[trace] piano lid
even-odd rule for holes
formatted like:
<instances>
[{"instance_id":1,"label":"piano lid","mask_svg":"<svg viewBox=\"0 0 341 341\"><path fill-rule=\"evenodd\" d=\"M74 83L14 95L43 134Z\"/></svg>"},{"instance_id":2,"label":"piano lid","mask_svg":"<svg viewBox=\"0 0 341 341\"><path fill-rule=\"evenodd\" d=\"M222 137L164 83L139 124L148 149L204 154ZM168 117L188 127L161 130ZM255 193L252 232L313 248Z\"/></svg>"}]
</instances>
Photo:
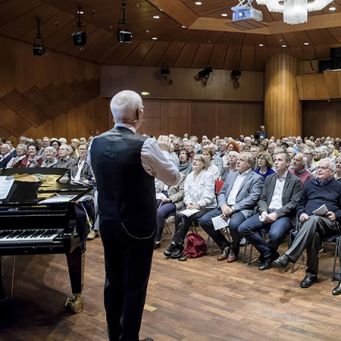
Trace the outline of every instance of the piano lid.
<instances>
[{"instance_id":1,"label":"piano lid","mask_svg":"<svg viewBox=\"0 0 341 341\"><path fill-rule=\"evenodd\" d=\"M91 187L79 184L76 185L68 183L60 183L60 178L68 172L68 169L60 168L20 168L16 169L4 169L0 171L0 175L10 177L15 180L9 193L6 199L1 201L2 204L35 204L39 201L50 197L56 194L76 194L77 196L75 200L84 194L90 191Z\"/></svg>"}]
</instances>

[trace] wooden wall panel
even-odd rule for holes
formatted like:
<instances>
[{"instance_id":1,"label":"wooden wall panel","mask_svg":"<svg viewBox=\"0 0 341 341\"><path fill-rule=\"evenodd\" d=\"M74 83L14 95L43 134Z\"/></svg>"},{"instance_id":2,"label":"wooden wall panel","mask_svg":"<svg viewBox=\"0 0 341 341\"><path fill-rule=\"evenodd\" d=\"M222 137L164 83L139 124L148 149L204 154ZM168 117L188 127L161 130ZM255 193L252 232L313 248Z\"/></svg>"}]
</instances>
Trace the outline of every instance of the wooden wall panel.
<instances>
[{"instance_id":1,"label":"wooden wall panel","mask_svg":"<svg viewBox=\"0 0 341 341\"><path fill-rule=\"evenodd\" d=\"M68 138L83 136L87 137L90 131L106 131L109 125L107 102L100 97L100 66L77 58L50 51L44 56L35 58L32 54L32 46L27 44L0 36L0 42L2 49L0 56L0 137L6 137L17 138L21 135L26 135L35 138L46 136L55 136L60 137L64 136Z\"/></svg>"},{"instance_id":2,"label":"wooden wall panel","mask_svg":"<svg viewBox=\"0 0 341 341\"><path fill-rule=\"evenodd\" d=\"M317 136L326 136L341 137L341 133L340 129L341 125L341 102L313 101L304 101L303 104L303 136L311 136L309 135Z\"/></svg>"},{"instance_id":3,"label":"wooden wall panel","mask_svg":"<svg viewBox=\"0 0 341 341\"><path fill-rule=\"evenodd\" d=\"M266 68L265 79L266 89L264 103L264 110L265 124L269 133L272 135L278 136L299 135L301 131L302 120L301 115L301 104L299 99L296 81L296 76L298 69L298 61L292 56L285 54L278 54L267 61Z\"/></svg>"},{"instance_id":4,"label":"wooden wall panel","mask_svg":"<svg viewBox=\"0 0 341 341\"><path fill-rule=\"evenodd\" d=\"M203 86L201 81L195 81L194 76L202 69L186 68L170 68L170 77L173 81L172 85L166 86L161 82L160 69L153 67L137 67L115 66L101 66L101 93L103 97L110 97L122 89L132 89L138 92L145 91L151 92L150 98L158 98L204 100L259 101L263 101L264 91L264 77L263 72L251 72L243 71L239 81L240 87L235 89L230 79L230 70L214 70L208 79L207 86Z\"/></svg>"}]
</instances>

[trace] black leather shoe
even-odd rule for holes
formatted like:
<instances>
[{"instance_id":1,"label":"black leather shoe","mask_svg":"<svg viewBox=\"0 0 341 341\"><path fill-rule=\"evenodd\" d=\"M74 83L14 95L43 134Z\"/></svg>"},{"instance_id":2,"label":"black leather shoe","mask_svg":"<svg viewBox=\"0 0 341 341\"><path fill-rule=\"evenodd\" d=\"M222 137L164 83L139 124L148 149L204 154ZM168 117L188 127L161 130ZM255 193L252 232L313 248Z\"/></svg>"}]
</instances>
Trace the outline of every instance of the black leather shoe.
<instances>
[{"instance_id":1,"label":"black leather shoe","mask_svg":"<svg viewBox=\"0 0 341 341\"><path fill-rule=\"evenodd\" d=\"M271 268L272 267L271 264L271 260L265 260L258 268L258 270L266 270Z\"/></svg>"},{"instance_id":2,"label":"black leather shoe","mask_svg":"<svg viewBox=\"0 0 341 341\"><path fill-rule=\"evenodd\" d=\"M173 252L174 252L176 248L176 244L172 242L171 243L164 251L164 255L167 257L170 257L172 253Z\"/></svg>"},{"instance_id":3,"label":"black leather shoe","mask_svg":"<svg viewBox=\"0 0 341 341\"><path fill-rule=\"evenodd\" d=\"M154 250L155 250L161 247L161 242L154 242L154 248L153 246Z\"/></svg>"},{"instance_id":4,"label":"black leather shoe","mask_svg":"<svg viewBox=\"0 0 341 341\"><path fill-rule=\"evenodd\" d=\"M171 253L170 257L173 259L178 259L182 257L183 257L183 246L181 245L176 245L176 246L175 250Z\"/></svg>"},{"instance_id":5,"label":"black leather shoe","mask_svg":"<svg viewBox=\"0 0 341 341\"><path fill-rule=\"evenodd\" d=\"M273 267L278 269L279 270L285 270L287 267L290 261L288 256L284 254L285 255L280 256L280 257L273 261L272 265Z\"/></svg>"},{"instance_id":6,"label":"black leather shoe","mask_svg":"<svg viewBox=\"0 0 341 341\"><path fill-rule=\"evenodd\" d=\"M341 293L341 282L340 280L338 284L332 291L332 295L340 295Z\"/></svg>"},{"instance_id":7,"label":"black leather shoe","mask_svg":"<svg viewBox=\"0 0 341 341\"><path fill-rule=\"evenodd\" d=\"M301 281L300 286L302 288L308 288L313 285L313 284L317 282L317 276L305 276L305 278Z\"/></svg>"}]
</instances>

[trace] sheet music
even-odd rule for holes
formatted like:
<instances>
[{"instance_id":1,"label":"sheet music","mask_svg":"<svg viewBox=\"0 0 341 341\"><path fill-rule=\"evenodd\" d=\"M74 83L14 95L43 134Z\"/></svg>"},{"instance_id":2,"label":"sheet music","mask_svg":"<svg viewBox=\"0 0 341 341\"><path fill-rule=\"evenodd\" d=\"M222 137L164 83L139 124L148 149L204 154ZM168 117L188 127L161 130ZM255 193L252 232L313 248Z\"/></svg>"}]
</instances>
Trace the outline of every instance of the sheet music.
<instances>
[{"instance_id":1,"label":"sheet music","mask_svg":"<svg viewBox=\"0 0 341 341\"><path fill-rule=\"evenodd\" d=\"M2 200L6 199L12 186L14 182L14 179L7 179L7 177L5 176L0 176L0 200Z\"/></svg>"},{"instance_id":2,"label":"sheet music","mask_svg":"<svg viewBox=\"0 0 341 341\"><path fill-rule=\"evenodd\" d=\"M78 196L76 195L58 195L58 194L56 195L51 197L43 200L38 202L40 203L38 204L58 203L63 203L68 202Z\"/></svg>"},{"instance_id":3,"label":"sheet music","mask_svg":"<svg viewBox=\"0 0 341 341\"><path fill-rule=\"evenodd\" d=\"M230 219L230 218L225 219L222 215L221 215L211 218L213 225L215 230L218 230L223 228L228 227Z\"/></svg>"},{"instance_id":4,"label":"sheet music","mask_svg":"<svg viewBox=\"0 0 341 341\"><path fill-rule=\"evenodd\" d=\"M186 209L179 212L179 213L184 215L188 217L189 217L198 212L200 211L197 209Z\"/></svg>"}]
</instances>

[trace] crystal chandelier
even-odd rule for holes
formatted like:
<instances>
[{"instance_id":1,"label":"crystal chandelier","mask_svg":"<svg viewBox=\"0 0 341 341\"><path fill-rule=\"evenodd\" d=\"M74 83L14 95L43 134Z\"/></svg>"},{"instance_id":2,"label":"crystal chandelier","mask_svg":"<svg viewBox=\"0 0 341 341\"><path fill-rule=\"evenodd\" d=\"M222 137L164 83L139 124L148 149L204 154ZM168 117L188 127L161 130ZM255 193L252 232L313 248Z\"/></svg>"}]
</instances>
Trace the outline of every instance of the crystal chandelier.
<instances>
[{"instance_id":1,"label":"crystal chandelier","mask_svg":"<svg viewBox=\"0 0 341 341\"><path fill-rule=\"evenodd\" d=\"M283 21L288 24L301 24L307 22L308 18L308 12L317 11L321 10L332 2L334 0L256 0L258 5L266 5L270 12L283 13Z\"/></svg>"}]
</instances>

